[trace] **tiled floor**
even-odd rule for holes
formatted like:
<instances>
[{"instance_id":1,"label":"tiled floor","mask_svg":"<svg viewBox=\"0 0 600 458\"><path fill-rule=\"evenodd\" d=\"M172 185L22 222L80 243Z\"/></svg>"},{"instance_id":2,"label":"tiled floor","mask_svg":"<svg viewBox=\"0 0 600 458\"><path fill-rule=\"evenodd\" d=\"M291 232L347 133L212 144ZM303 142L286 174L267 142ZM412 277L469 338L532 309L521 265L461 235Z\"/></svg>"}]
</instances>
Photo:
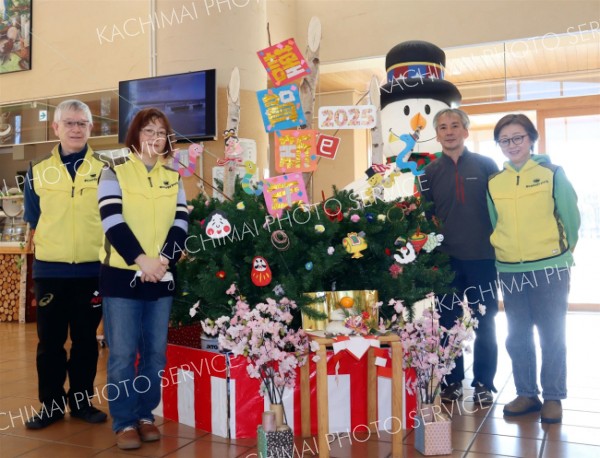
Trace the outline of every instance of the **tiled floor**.
<instances>
[{"instance_id":1,"label":"tiled floor","mask_svg":"<svg viewBox=\"0 0 600 458\"><path fill-rule=\"evenodd\" d=\"M515 396L508 357L503 347L506 325L504 314L497 316L500 347L500 362L496 383L499 390L496 404L485 410L477 409L467 401L455 405L453 420L453 457L485 458L495 457L600 458L600 360L597 340L593 337L600 328L600 313L570 313L568 319L569 398L563 403L565 409L563 423L559 425L540 425L538 416L534 413L509 422L502 417L502 406ZM35 365L36 334L34 324L0 323L0 458L21 457L62 458L130 456L157 457L256 458L256 440L227 440L169 421L157 421L164 436L160 442L145 444L138 450L127 452L117 450L109 424L91 425L69 418L42 431L27 431L22 422L26 409L38 408ZM356 435L333 441L331 445L331 456L337 458L370 458L391 456L391 443L389 435L382 433L379 438L374 434L369 437ZM315 440L297 438L295 458L305 458L318 456ZM404 439L404 456L408 458L421 456L413 447L413 432L407 432ZM105 383L107 350L103 348L98 367L97 383L100 387ZM106 404L98 406L106 411Z\"/></svg>"}]
</instances>

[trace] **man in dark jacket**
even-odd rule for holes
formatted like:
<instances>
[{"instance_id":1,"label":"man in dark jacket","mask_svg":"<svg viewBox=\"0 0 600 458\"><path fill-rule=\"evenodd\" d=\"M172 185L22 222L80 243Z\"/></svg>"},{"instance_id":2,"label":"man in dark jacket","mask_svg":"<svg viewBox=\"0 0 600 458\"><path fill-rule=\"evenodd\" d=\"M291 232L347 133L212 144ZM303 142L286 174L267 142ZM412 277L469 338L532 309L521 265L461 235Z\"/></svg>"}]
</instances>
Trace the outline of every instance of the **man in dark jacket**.
<instances>
[{"instance_id":1,"label":"man in dark jacket","mask_svg":"<svg viewBox=\"0 0 600 458\"><path fill-rule=\"evenodd\" d=\"M440 325L450 328L462 313L461 303L466 299L479 323L476 333L473 372L474 401L484 405L493 403L494 379L497 367L497 346L495 326L495 316L498 310L494 251L489 240L492 228L487 209L486 194L488 177L498 172L498 168L492 159L468 151L463 144L468 136L469 118L462 110L449 108L436 113L434 121L437 137L442 146L442 156L428 165L419 182L420 190L424 200L433 204L428 211L428 216L434 219L439 226L444 239L440 249L448 254L455 276L452 284L455 294L438 296L436 300L440 315ZM463 395L464 363L461 357L456 360L456 366L443 382L441 399L445 402L454 402Z\"/></svg>"}]
</instances>

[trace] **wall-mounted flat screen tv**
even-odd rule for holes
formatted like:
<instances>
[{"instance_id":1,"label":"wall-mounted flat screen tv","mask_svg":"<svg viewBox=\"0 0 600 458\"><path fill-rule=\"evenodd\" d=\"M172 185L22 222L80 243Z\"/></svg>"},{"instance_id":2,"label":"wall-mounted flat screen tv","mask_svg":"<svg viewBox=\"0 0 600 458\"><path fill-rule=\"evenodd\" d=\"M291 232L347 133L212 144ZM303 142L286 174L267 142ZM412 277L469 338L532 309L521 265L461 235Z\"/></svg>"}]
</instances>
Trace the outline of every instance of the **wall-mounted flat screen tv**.
<instances>
[{"instance_id":1,"label":"wall-mounted flat screen tv","mask_svg":"<svg viewBox=\"0 0 600 458\"><path fill-rule=\"evenodd\" d=\"M124 81L119 82L119 143L124 142L129 124L137 112L143 108L152 107L158 108L166 114L175 132L175 141L186 141L213 140L217 138L216 127L216 69L205 70L179 74Z\"/></svg>"}]
</instances>

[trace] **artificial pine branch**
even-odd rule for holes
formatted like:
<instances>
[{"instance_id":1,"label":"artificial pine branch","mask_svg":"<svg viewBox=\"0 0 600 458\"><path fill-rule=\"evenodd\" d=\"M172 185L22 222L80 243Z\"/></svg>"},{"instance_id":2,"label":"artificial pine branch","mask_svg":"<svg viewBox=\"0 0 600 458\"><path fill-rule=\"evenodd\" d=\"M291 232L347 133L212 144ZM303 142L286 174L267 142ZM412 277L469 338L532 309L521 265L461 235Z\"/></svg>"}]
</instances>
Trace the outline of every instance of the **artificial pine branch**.
<instances>
[{"instance_id":1,"label":"artificial pine branch","mask_svg":"<svg viewBox=\"0 0 600 458\"><path fill-rule=\"evenodd\" d=\"M383 305L380 309L380 317L389 318L395 313L387 304L391 298L403 300L411 313L411 305L432 292L441 294L450 292L449 285L453 277L446 255L436 249L430 253L420 252L415 261L402 266L403 272L394 279L388 270L395 262L392 255L397 252L399 237L406 240L417 231L426 233L438 231L424 216L424 205L416 197L390 202L377 201L367 206L360 206L351 192L334 190L331 198L327 199L327 210L330 215L335 214L335 207L341 207L342 220L327 217L321 202L311 206L308 212L296 206L290 209L279 219L268 216L264 197L246 194L237 181L232 201L220 202L214 199L197 198L191 201L190 230L186 244L187 254L178 266L178 291L173 306L172 323L183 323L232 314L232 298L225 292L234 281L243 297L252 305L276 297L275 288L281 287L285 296L296 301L299 309L315 320L325 316L310 307L311 299L302 293L333 290L377 289ZM214 241L206 235L206 227L202 223L215 210L223 211L234 229L230 237ZM269 285L257 288L251 280L252 259L256 256L263 256L270 265L273 277ZM342 241L351 232L363 233L367 246L360 258L355 259L343 248ZM274 230L283 230L289 239L289 247L282 251L271 241ZM200 302L197 315L192 319L188 311L196 301ZM404 211L412 205L414 210Z\"/></svg>"}]
</instances>

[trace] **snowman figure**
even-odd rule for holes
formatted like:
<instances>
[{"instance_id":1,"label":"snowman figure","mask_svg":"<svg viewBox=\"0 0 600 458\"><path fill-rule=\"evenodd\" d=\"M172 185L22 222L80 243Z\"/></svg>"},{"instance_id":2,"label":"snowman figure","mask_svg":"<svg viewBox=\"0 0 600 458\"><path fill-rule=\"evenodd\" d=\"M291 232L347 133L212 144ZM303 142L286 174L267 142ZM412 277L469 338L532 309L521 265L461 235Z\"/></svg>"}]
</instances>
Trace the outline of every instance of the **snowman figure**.
<instances>
[{"instance_id":1,"label":"snowman figure","mask_svg":"<svg viewBox=\"0 0 600 458\"><path fill-rule=\"evenodd\" d=\"M434 158L441 149L441 145L437 142L433 119L436 113L443 109L459 105L461 98L460 92L454 85L444 79L445 54L442 49L431 43L420 41L407 41L397 45L389 51L386 57L386 65L388 82L380 88L381 106L381 122L384 141L384 154L388 163L394 163L403 171L407 168L416 175L420 174L423 167Z\"/></svg>"},{"instance_id":2,"label":"snowman figure","mask_svg":"<svg viewBox=\"0 0 600 458\"><path fill-rule=\"evenodd\" d=\"M380 87L381 121L381 128L383 139L383 148L386 164L375 164L371 167L377 169L382 176L385 190L382 199L386 201L414 195L415 189L414 182L415 176L422 174L422 169L441 154L441 145L437 142L433 119L436 113L445 108L459 105L461 98L460 92L454 85L444 79L445 54L443 50L434 44L423 41L407 41L394 46L386 55L387 83ZM366 175L345 188L354 190L360 197L372 195Z\"/></svg>"}]
</instances>

